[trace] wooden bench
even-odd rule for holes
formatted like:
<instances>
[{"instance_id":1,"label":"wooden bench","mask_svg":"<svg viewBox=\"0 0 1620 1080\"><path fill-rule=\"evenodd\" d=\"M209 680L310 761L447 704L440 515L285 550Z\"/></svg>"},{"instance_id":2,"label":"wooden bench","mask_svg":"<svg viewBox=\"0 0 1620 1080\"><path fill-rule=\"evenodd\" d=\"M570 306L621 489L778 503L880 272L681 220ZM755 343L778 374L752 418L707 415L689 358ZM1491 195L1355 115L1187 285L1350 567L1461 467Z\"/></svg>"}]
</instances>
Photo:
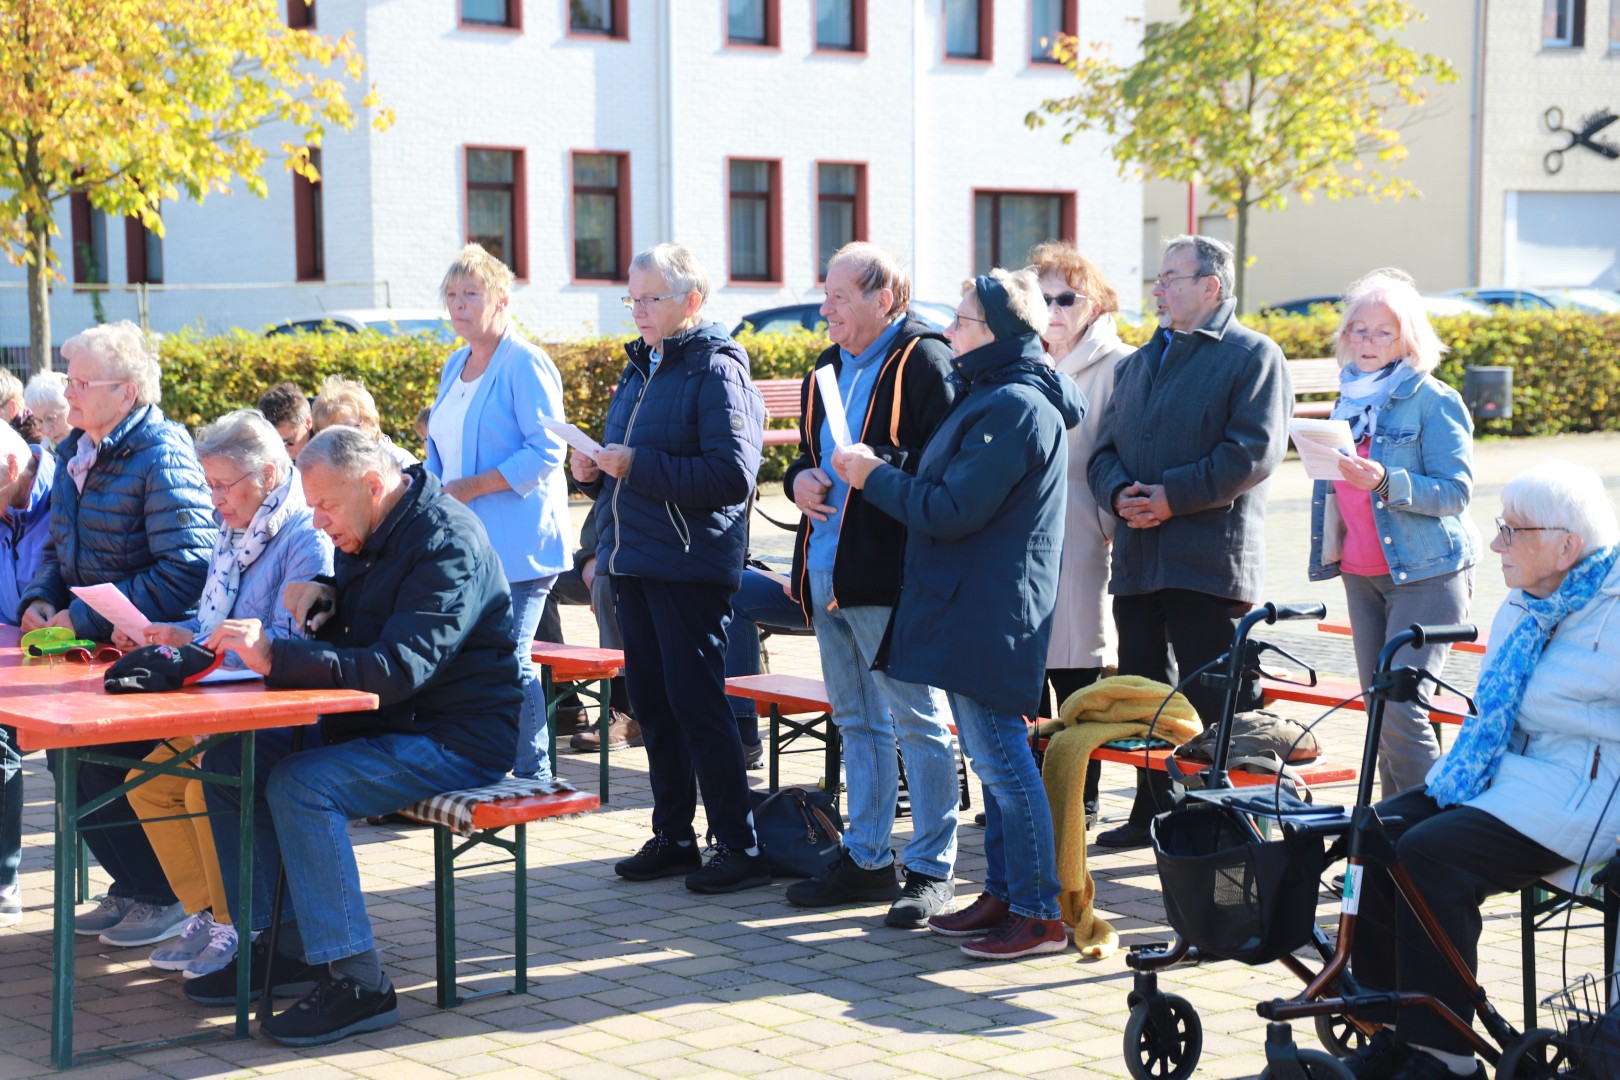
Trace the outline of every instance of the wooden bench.
<instances>
[{"instance_id":1,"label":"wooden bench","mask_svg":"<svg viewBox=\"0 0 1620 1080\"><path fill-rule=\"evenodd\" d=\"M1462 642L1452 643L1450 647L1453 651L1481 655L1487 652L1488 640L1477 640L1470 642ZM1316 623L1316 629L1320 632L1343 636L1352 636L1352 629L1349 623L1341 623L1324 621Z\"/></svg>"},{"instance_id":2,"label":"wooden bench","mask_svg":"<svg viewBox=\"0 0 1620 1080\"><path fill-rule=\"evenodd\" d=\"M530 657L540 668L550 739L550 758L555 763L557 746L555 720L559 702L571 693L595 703L598 711L597 731L600 737L599 760L599 782L600 802L605 805L609 803L609 739L611 681L623 672L624 662L623 652L619 650L540 641L534 641Z\"/></svg>"},{"instance_id":3,"label":"wooden bench","mask_svg":"<svg viewBox=\"0 0 1620 1080\"><path fill-rule=\"evenodd\" d=\"M1335 680L1320 680L1315 687L1277 678L1263 678L1258 681L1263 700L1267 704L1277 701L1289 701L1328 708L1336 705L1354 711L1366 711L1360 688L1355 683ZM1457 724L1461 724L1469 714L1467 704L1462 698L1447 694L1438 694L1431 699L1430 721Z\"/></svg>"},{"instance_id":4,"label":"wooden bench","mask_svg":"<svg viewBox=\"0 0 1620 1080\"><path fill-rule=\"evenodd\" d=\"M1295 401L1292 415L1299 417L1324 418L1329 416L1339 391L1339 379L1340 367L1336 357L1287 360ZM1327 400L1300 400L1306 396L1318 397L1326 394Z\"/></svg>"},{"instance_id":5,"label":"wooden bench","mask_svg":"<svg viewBox=\"0 0 1620 1080\"><path fill-rule=\"evenodd\" d=\"M764 400L767 422L774 420L793 420L793 426L773 428L768 426L764 433L763 445L767 447L797 445L800 437L798 422L801 417L801 400L802 378L754 380L754 385Z\"/></svg>"},{"instance_id":6,"label":"wooden bench","mask_svg":"<svg viewBox=\"0 0 1620 1080\"><path fill-rule=\"evenodd\" d=\"M401 816L434 827L436 976L438 1007L448 1009L470 1000L494 994L523 994L527 992L528 932L526 825L532 821L576 815L599 808L598 796L575 790L562 781L543 784L510 778L494 785L436 796L400 811ZM460 870L510 865L513 882L513 950L514 976L512 984L463 993L457 980L456 893L457 861L468 852L481 847L495 848L507 855L474 864L461 863ZM516 790L546 789L530 794L512 794Z\"/></svg>"}]
</instances>

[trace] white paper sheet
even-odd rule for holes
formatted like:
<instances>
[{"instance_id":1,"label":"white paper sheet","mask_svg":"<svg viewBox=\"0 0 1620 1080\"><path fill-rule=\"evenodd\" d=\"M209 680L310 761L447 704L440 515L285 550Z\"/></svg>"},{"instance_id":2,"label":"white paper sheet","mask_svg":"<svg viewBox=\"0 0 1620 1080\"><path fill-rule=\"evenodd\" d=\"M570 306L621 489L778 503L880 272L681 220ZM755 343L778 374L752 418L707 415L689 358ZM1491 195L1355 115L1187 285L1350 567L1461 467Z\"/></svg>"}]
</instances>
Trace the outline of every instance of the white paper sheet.
<instances>
[{"instance_id":1,"label":"white paper sheet","mask_svg":"<svg viewBox=\"0 0 1620 1080\"><path fill-rule=\"evenodd\" d=\"M1289 432L1310 479L1331 481L1343 478L1338 466L1341 456L1354 456L1356 452L1349 423L1343 420L1298 418L1290 421Z\"/></svg>"},{"instance_id":2,"label":"white paper sheet","mask_svg":"<svg viewBox=\"0 0 1620 1080\"><path fill-rule=\"evenodd\" d=\"M111 584L100 584L91 586L70 588L71 592L126 635L138 642L144 640L144 632L151 623L126 596Z\"/></svg>"},{"instance_id":3,"label":"white paper sheet","mask_svg":"<svg viewBox=\"0 0 1620 1080\"><path fill-rule=\"evenodd\" d=\"M832 435L836 446L840 448L847 447L853 443L837 381L837 376L830 364L816 369L816 381Z\"/></svg>"},{"instance_id":4,"label":"white paper sheet","mask_svg":"<svg viewBox=\"0 0 1620 1080\"><path fill-rule=\"evenodd\" d=\"M194 685L199 685L219 683L227 683L262 679L260 675L248 669L230 669L222 666L199 680Z\"/></svg>"},{"instance_id":5,"label":"white paper sheet","mask_svg":"<svg viewBox=\"0 0 1620 1080\"><path fill-rule=\"evenodd\" d=\"M602 450L602 446L590 436L573 424L541 417L541 422L546 428L563 439L571 447L593 457Z\"/></svg>"}]
</instances>

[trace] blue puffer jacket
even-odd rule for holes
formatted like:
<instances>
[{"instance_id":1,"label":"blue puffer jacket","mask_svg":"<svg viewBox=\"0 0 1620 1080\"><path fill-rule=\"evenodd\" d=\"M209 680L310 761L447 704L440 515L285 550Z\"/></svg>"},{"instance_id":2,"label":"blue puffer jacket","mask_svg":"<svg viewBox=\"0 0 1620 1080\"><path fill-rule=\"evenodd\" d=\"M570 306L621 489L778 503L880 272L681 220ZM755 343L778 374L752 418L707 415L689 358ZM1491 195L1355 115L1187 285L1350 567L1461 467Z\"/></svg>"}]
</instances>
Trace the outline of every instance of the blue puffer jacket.
<instances>
[{"instance_id":1,"label":"blue puffer jacket","mask_svg":"<svg viewBox=\"0 0 1620 1080\"><path fill-rule=\"evenodd\" d=\"M75 429L57 448L57 482L53 493L50 532L41 569L22 595L18 614L36 599L70 611L75 631L82 637L110 641L112 626L69 592L70 587L114 583L151 621L176 622L192 614L200 597L217 531L200 464L184 426L166 419L156 404L135 408L102 442L80 492L66 468L77 450L82 433Z\"/></svg>"},{"instance_id":2,"label":"blue puffer jacket","mask_svg":"<svg viewBox=\"0 0 1620 1080\"><path fill-rule=\"evenodd\" d=\"M750 381L748 356L716 322L706 322L664 341L662 358L649 379L650 349L640 338L625 346L629 362L616 389L606 419L603 444L621 443L635 450L629 472L621 481L605 475L585 490L595 498L599 566L616 575L738 588L746 549L749 501L760 463L764 418L763 400Z\"/></svg>"},{"instance_id":3,"label":"blue puffer jacket","mask_svg":"<svg viewBox=\"0 0 1620 1080\"><path fill-rule=\"evenodd\" d=\"M914 478L898 468L880 467L871 473L863 490L869 503L900 521L908 528L903 588L891 622L887 656L877 660L895 678L959 693L1002 715L1033 716L1038 713L1056 601L1065 526L1068 451L1065 431L1082 421L1089 405L1075 383L1043 363L1040 339L1030 334L996 341L956 359L957 376L967 385L925 447Z\"/></svg>"}]
</instances>

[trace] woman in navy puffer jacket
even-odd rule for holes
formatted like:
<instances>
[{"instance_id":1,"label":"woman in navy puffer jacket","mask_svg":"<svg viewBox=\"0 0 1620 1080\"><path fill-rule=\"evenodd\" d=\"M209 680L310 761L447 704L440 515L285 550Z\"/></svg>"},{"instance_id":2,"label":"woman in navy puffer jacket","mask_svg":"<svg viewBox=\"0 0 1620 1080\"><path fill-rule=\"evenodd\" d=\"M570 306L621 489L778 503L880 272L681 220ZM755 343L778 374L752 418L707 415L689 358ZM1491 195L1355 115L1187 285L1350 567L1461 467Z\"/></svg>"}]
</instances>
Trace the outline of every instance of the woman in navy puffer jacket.
<instances>
[{"instance_id":1,"label":"woman in navy puffer jacket","mask_svg":"<svg viewBox=\"0 0 1620 1080\"><path fill-rule=\"evenodd\" d=\"M200 596L217 533L201 467L185 428L165 418L160 408L159 367L138 326L127 321L95 327L65 342L61 351L68 362L69 423L76 429L57 447L57 476L43 567L22 594L20 620L24 631L47 625L69 626L81 637L110 641L112 626L68 591L75 586L112 583L152 621L175 622L192 613ZM151 944L174 934L185 916L127 800L117 799L86 820L88 824L129 827L86 829L86 843L113 881L101 906L77 919L78 934L101 935L124 923L118 944ZM85 764L78 778L80 804L125 783L126 768ZM154 740L105 747L112 756L139 759L152 751Z\"/></svg>"}]
</instances>

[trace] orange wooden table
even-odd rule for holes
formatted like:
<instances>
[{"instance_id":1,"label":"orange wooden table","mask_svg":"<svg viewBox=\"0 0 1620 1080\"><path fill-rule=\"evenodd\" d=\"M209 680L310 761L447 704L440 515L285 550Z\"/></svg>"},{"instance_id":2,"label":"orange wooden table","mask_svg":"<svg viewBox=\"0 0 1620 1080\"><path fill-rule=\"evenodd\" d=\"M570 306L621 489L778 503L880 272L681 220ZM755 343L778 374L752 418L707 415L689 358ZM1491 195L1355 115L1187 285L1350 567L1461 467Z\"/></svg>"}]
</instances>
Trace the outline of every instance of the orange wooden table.
<instances>
[{"instance_id":1,"label":"orange wooden table","mask_svg":"<svg viewBox=\"0 0 1620 1080\"><path fill-rule=\"evenodd\" d=\"M556 713L559 700L570 692L593 701L598 708L599 756L599 798L602 805L609 804L609 740L611 681L623 672L624 656L621 650L536 641L531 646L531 659L540 669L550 737L550 752L554 773L556 769Z\"/></svg>"},{"instance_id":2,"label":"orange wooden table","mask_svg":"<svg viewBox=\"0 0 1620 1080\"><path fill-rule=\"evenodd\" d=\"M54 768L57 806L55 845L55 924L53 950L52 1062L58 1069L73 1066L74 920L81 820L152 776L173 773L234 733L242 735L240 780L199 769L186 776L240 787L244 793L240 818L240 913L232 913L240 924L251 926L252 797L255 762L253 734L258 729L313 724L321 715L377 708L376 695L349 690L269 689L259 680L190 688L176 692L110 695L102 689L106 664L88 665L23 656L16 628L0 627L0 722L16 728L19 750L55 750L60 754ZM192 735L204 737L192 750L158 766L96 752L96 745ZM139 778L83 806L78 805L76 774L85 760L138 770ZM248 1036L248 966L240 964L235 1036ZM139 1049L215 1036L206 1034L138 1044ZM100 1049L89 1057L115 1052Z\"/></svg>"}]
</instances>

